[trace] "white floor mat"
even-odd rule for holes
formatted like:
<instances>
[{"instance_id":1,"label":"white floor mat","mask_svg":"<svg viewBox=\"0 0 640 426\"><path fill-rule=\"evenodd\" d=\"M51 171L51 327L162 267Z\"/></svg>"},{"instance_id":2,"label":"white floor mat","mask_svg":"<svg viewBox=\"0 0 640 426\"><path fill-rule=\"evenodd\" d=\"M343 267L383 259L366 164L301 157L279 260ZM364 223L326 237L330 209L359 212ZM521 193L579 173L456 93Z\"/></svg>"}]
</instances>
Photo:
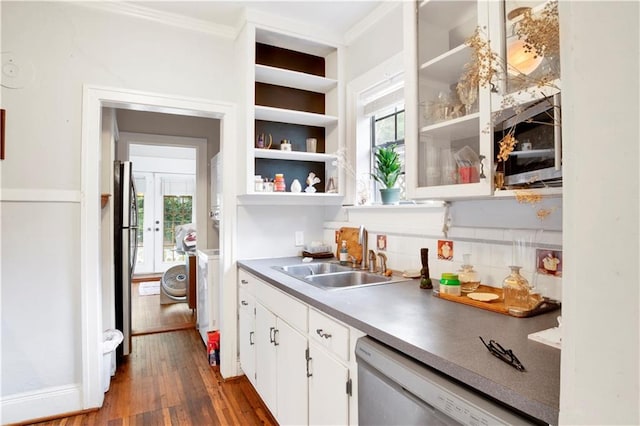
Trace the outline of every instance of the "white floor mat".
<instances>
[{"instance_id":1,"label":"white floor mat","mask_svg":"<svg viewBox=\"0 0 640 426\"><path fill-rule=\"evenodd\" d=\"M156 295L160 294L160 283L159 281L155 281L153 282L141 282L139 285L139 295L141 296Z\"/></svg>"}]
</instances>

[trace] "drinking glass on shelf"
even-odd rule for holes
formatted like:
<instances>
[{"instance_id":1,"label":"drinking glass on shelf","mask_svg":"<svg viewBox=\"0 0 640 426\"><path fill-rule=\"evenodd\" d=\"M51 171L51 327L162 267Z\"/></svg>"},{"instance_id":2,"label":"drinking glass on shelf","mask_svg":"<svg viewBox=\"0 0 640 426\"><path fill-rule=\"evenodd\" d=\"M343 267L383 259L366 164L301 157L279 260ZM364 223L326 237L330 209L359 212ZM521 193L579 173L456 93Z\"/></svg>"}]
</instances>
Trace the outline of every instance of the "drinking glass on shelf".
<instances>
[{"instance_id":1,"label":"drinking glass on shelf","mask_svg":"<svg viewBox=\"0 0 640 426\"><path fill-rule=\"evenodd\" d=\"M473 103L477 100L477 87L467 82L461 82L457 84L456 89L459 99L463 103L465 107L465 111L466 115L470 114Z\"/></svg>"}]
</instances>

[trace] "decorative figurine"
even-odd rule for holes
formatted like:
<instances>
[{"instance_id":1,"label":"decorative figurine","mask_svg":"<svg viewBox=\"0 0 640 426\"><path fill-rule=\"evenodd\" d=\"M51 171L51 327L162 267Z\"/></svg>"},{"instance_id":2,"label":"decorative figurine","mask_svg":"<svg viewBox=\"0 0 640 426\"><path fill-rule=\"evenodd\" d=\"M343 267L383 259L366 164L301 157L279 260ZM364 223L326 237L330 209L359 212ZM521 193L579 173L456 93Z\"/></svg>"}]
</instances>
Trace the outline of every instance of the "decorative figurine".
<instances>
[{"instance_id":1,"label":"decorative figurine","mask_svg":"<svg viewBox=\"0 0 640 426\"><path fill-rule=\"evenodd\" d=\"M307 185L309 185L305 188L305 192L310 193L314 193L316 192L316 188L312 186L314 185L321 182L321 181L318 177L317 178L315 174L316 173L310 172L306 180Z\"/></svg>"},{"instance_id":2,"label":"decorative figurine","mask_svg":"<svg viewBox=\"0 0 640 426\"><path fill-rule=\"evenodd\" d=\"M269 141L267 145L266 141L266 137L264 133L262 133L258 135L256 143L256 148L265 149L270 149L272 145L272 138L271 134L268 134L268 137Z\"/></svg>"}]
</instances>

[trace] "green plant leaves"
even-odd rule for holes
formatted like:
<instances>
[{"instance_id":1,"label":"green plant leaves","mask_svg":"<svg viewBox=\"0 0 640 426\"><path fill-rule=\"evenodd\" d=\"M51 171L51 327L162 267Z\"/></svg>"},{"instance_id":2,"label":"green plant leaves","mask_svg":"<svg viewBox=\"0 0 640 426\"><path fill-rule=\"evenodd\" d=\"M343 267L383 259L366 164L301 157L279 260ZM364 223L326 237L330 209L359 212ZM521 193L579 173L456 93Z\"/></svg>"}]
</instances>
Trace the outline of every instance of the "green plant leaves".
<instances>
[{"instance_id":1,"label":"green plant leaves","mask_svg":"<svg viewBox=\"0 0 640 426\"><path fill-rule=\"evenodd\" d=\"M393 188L395 185L397 180L401 173L401 164L399 154L395 151L396 147L395 145L390 145L392 146L378 148L375 154L376 163L374 173L370 174L375 180L386 188Z\"/></svg>"}]
</instances>

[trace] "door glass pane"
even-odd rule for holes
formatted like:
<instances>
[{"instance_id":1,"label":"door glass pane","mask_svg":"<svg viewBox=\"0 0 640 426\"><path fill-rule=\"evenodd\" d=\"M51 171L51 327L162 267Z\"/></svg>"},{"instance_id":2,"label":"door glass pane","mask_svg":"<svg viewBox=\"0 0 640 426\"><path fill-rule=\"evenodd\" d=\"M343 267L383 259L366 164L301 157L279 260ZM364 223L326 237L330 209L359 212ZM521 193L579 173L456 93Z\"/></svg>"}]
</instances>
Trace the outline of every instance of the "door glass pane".
<instances>
[{"instance_id":1,"label":"door glass pane","mask_svg":"<svg viewBox=\"0 0 640 426\"><path fill-rule=\"evenodd\" d=\"M146 189L146 180L144 176L140 176L137 174L134 176L136 192L135 196L137 207L138 225L136 239L136 244L137 258L136 265L145 264L144 247L144 205Z\"/></svg>"},{"instance_id":2,"label":"door glass pane","mask_svg":"<svg viewBox=\"0 0 640 426\"><path fill-rule=\"evenodd\" d=\"M192 222L192 195L184 196L164 195L163 200L164 219L163 246L163 261L170 262L184 261L186 256L182 253L178 253L175 249L176 243L175 231L177 226L187 224Z\"/></svg>"}]
</instances>

